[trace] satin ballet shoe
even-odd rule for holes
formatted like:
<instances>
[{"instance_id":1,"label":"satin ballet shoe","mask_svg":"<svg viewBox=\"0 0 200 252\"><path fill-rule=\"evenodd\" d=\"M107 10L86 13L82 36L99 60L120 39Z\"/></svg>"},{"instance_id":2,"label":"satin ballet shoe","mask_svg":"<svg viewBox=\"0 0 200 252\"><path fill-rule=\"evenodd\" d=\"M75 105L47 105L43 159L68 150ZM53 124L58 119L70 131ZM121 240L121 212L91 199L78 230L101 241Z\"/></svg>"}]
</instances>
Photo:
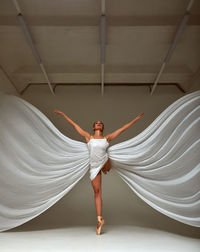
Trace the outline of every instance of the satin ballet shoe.
<instances>
[{"instance_id":1,"label":"satin ballet shoe","mask_svg":"<svg viewBox=\"0 0 200 252\"><path fill-rule=\"evenodd\" d=\"M99 235L101 234L101 229L105 222L102 216L97 216L98 221L96 229L96 234Z\"/></svg>"}]
</instances>

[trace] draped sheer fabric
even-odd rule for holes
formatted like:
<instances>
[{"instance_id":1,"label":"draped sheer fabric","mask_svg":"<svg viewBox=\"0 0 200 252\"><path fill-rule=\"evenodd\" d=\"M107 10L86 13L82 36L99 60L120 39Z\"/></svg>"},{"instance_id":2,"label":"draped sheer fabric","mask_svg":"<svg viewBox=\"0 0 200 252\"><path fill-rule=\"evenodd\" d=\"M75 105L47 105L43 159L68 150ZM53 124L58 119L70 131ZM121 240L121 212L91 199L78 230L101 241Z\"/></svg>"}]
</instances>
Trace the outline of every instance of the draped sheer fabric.
<instances>
[{"instance_id":1,"label":"draped sheer fabric","mask_svg":"<svg viewBox=\"0 0 200 252\"><path fill-rule=\"evenodd\" d=\"M0 231L8 230L18 226L34 218L49 208L70 191L87 172L90 168L89 163L90 154L87 144L70 138L62 134L45 115L34 106L17 96L0 93ZM162 112L145 130L135 137L112 146L108 147L107 152L111 162L112 168L138 196L153 208L170 217L183 223L193 226L200 227L200 90L179 99Z\"/></svg>"},{"instance_id":2,"label":"draped sheer fabric","mask_svg":"<svg viewBox=\"0 0 200 252\"><path fill-rule=\"evenodd\" d=\"M90 155L90 170L89 168L90 175L90 179L93 180L102 168L108 159L108 155L107 151L109 144L106 138L100 139L96 139L92 138L88 143L87 142Z\"/></svg>"}]
</instances>

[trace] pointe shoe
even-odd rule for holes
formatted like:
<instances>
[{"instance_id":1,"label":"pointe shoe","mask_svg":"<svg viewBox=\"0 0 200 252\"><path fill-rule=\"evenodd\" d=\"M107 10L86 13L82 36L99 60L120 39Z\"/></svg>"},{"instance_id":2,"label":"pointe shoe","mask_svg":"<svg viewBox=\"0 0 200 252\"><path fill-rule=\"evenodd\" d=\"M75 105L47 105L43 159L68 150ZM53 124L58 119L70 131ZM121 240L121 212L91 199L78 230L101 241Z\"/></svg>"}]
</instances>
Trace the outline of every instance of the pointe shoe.
<instances>
[{"instance_id":1,"label":"pointe shoe","mask_svg":"<svg viewBox=\"0 0 200 252\"><path fill-rule=\"evenodd\" d=\"M102 216L97 216L98 221L96 229L96 234L99 235L100 235L102 226L103 226L105 222Z\"/></svg>"}]
</instances>

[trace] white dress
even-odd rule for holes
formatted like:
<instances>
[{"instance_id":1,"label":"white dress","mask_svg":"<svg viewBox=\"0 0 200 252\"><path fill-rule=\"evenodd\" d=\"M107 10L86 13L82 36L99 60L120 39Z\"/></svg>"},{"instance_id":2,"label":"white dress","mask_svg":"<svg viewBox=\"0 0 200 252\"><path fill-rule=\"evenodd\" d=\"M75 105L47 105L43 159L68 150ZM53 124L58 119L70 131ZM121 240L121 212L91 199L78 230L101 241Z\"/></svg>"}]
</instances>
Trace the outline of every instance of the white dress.
<instances>
[{"instance_id":1,"label":"white dress","mask_svg":"<svg viewBox=\"0 0 200 252\"><path fill-rule=\"evenodd\" d=\"M36 217L48 209L69 192L83 177L89 170L91 180L95 177L109 157L111 165L110 177L114 171L131 189L134 193L149 205L158 211L180 222L193 226L200 227L200 91L196 91L180 98L163 111L146 129L136 136L120 143L109 146L105 139L91 139L89 143L74 140L62 134L42 112L30 103L19 97L0 93L0 231L8 230L18 226Z\"/></svg>"},{"instance_id":2,"label":"white dress","mask_svg":"<svg viewBox=\"0 0 200 252\"><path fill-rule=\"evenodd\" d=\"M90 179L93 180L101 169L108 159L108 156L107 149L109 145L109 144L106 138L99 139L91 138L89 142L87 143L90 154L90 167L89 171L90 175Z\"/></svg>"}]
</instances>

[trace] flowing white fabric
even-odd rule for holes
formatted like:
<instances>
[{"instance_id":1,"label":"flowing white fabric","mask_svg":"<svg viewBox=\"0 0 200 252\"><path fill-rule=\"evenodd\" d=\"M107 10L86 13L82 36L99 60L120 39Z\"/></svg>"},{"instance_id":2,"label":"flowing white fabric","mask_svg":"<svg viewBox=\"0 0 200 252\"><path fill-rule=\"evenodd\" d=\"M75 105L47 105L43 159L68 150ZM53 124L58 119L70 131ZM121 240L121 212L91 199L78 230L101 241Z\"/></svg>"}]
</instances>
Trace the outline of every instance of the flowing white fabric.
<instances>
[{"instance_id":1,"label":"flowing white fabric","mask_svg":"<svg viewBox=\"0 0 200 252\"><path fill-rule=\"evenodd\" d=\"M101 139L97 139L91 138L89 142L87 143L88 145L90 156L90 170L89 168L90 175L90 179L93 180L104 165L108 159L108 155L107 151L109 144L106 138Z\"/></svg>"},{"instance_id":2,"label":"flowing white fabric","mask_svg":"<svg viewBox=\"0 0 200 252\"><path fill-rule=\"evenodd\" d=\"M0 93L0 231L4 231L18 226L34 218L49 208L71 190L86 173L90 166L90 152L87 144L82 142L73 140L61 133L51 122L48 118L35 107L19 97ZM183 97L175 102L159 115L152 124L136 137L112 146L106 150L111 161L112 168L128 185L136 194L148 204L160 212L174 219L189 225L200 227L200 98L200 90Z\"/></svg>"}]
</instances>

